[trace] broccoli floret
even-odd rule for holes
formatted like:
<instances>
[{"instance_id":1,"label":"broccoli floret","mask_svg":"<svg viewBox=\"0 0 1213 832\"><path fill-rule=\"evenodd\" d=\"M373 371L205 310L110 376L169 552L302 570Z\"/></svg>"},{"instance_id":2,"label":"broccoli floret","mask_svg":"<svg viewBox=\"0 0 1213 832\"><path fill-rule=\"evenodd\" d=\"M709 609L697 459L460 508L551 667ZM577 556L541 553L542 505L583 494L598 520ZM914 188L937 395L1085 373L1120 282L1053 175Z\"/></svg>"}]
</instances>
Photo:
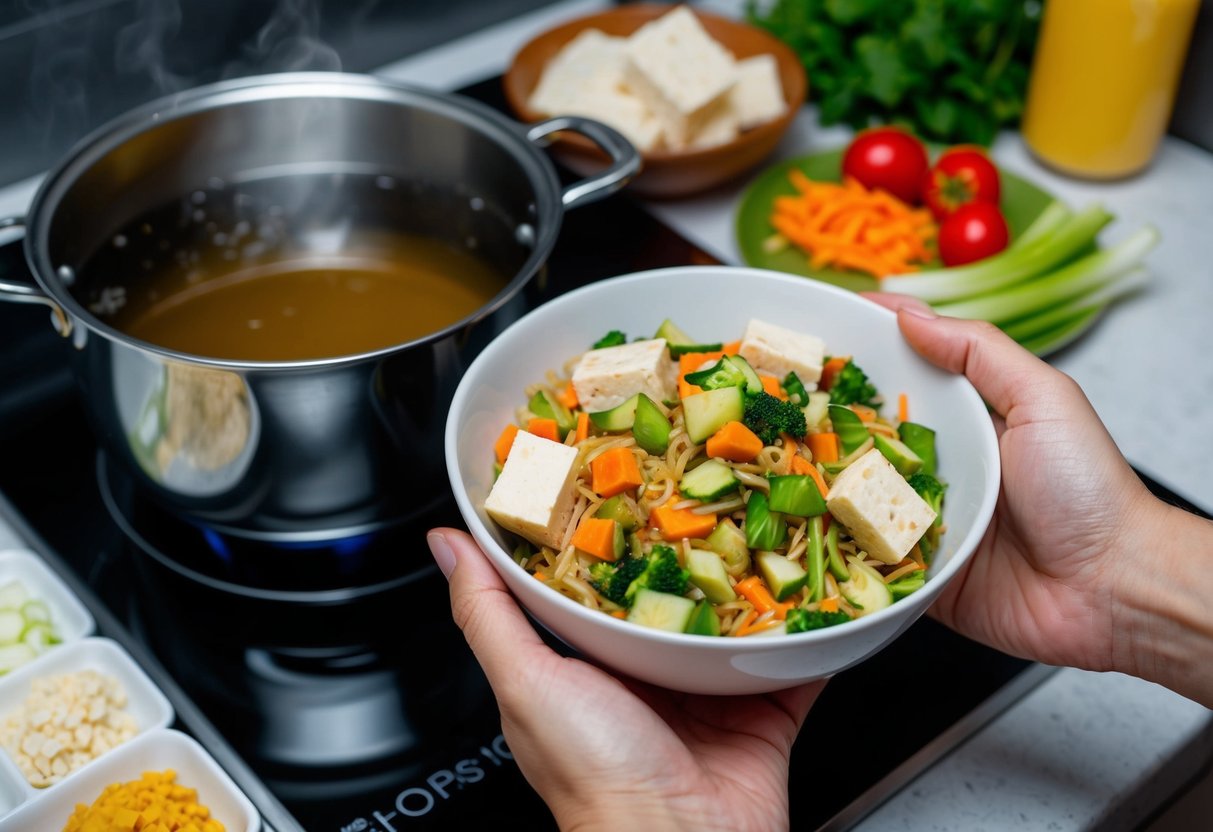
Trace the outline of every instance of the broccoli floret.
<instances>
[{"instance_id":1,"label":"broccoli floret","mask_svg":"<svg viewBox=\"0 0 1213 832\"><path fill-rule=\"evenodd\" d=\"M626 343L626 336L622 331L616 330L611 330L592 345L592 349L600 349L622 345Z\"/></svg>"},{"instance_id":2,"label":"broccoli floret","mask_svg":"<svg viewBox=\"0 0 1213 832\"><path fill-rule=\"evenodd\" d=\"M706 391L727 387L744 387L747 381L745 376L735 364L722 358L713 366L698 372L686 374L686 381L701 388Z\"/></svg>"},{"instance_id":3,"label":"broccoli floret","mask_svg":"<svg viewBox=\"0 0 1213 832\"><path fill-rule=\"evenodd\" d=\"M797 608L788 611L786 615L786 632L790 634L823 628L844 623L851 620L846 613L839 611L834 612L812 611Z\"/></svg>"},{"instance_id":4,"label":"broccoli floret","mask_svg":"<svg viewBox=\"0 0 1213 832\"><path fill-rule=\"evenodd\" d=\"M942 504L947 486L932 475L919 471L907 479L910 485L936 513L935 521L918 542L919 547L925 563L930 564L939 545L939 529L942 523Z\"/></svg>"},{"instance_id":5,"label":"broccoli floret","mask_svg":"<svg viewBox=\"0 0 1213 832\"><path fill-rule=\"evenodd\" d=\"M680 567L675 549L664 545L656 545L652 549L639 576L627 587L626 598L629 605L637 592L642 588L678 595L682 595L686 592L690 575L689 571Z\"/></svg>"},{"instance_id":6,"label":"broccoli floret","mask_svg":"<svg viewBox=\"0 0 1213 832\"><path fill-rule=\"evenodd\" d=\"M862 404L868 406L874 406L879 403L879 394L875 387L870 382L866 374L852 361L848 361L833 379L829 390L831 403L844 405L855 404Z\"/></svg>"},{"instance_id":7,"label":"broccoli floret","mask_svg":"<svg viewBox=\"0 0 1213 832\"><path fill-rule=\"evenodd\" d=\"M744 424L760 438L764 445L773 445L782 431L796 438L803 437L808 430L803 410L789 401L783 401L764 391L747 398L744 408Z\"/></svg>"},{"instance_id":8,"label":"broccoli floret","mask_svg":"<svg viewBox=\"0 0 1213 832\"><path fill-rule=\"evenodd\" d=\"M937 516L935 525L939 525L942 514L942 506L946 485L933 476L924 472L920 471L907 478L909 484L935 512Z\"/></svg>"},{"instance_id":9,"label":"broccoli floret","mask_svg":"<svg viewBox=\"0 0 1213 832\"><path fill-rule=\"evenodd\" d=\"M645 571L647 560L642 557L627 557L615 563L597 562L590 567L590 582L607 599L621 606L630 606L631 600L627 593L630 584Z\"/></svg>"}]
</instances>

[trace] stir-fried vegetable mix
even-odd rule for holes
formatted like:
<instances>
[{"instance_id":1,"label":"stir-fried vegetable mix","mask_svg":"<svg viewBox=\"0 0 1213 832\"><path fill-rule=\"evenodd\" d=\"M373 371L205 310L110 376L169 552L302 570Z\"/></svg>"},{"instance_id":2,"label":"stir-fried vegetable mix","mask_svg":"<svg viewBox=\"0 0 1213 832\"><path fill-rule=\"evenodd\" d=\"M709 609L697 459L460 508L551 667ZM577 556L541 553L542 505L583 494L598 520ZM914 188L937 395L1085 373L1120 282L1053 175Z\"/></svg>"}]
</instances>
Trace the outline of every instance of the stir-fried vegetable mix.
<instances>
[{"instance_id":1,"label":"stir-fried vegetable mix","mask_svg":"<svg viewBox=\"0 0 1213 832\"><path fill-rule=\"evenodd\" d=\"M895 418L882 416L883 396L850 356L827 356L824 341L806 333L752 319L740 342L699 342L667 320L652 339L629 342L621 331L612 331L567 365L568 377L555 373L528 389L516 423L506 425L494 447L498 477L484 506L492 518L520 538L513 558L537 580L587 606L644 626L707 636L742 637L794 633L832 626L878 611L920 588L940 542L945 485L938 477L934 430L909 420L909 398L901 392Z\"/></svg>"}]
</instances>

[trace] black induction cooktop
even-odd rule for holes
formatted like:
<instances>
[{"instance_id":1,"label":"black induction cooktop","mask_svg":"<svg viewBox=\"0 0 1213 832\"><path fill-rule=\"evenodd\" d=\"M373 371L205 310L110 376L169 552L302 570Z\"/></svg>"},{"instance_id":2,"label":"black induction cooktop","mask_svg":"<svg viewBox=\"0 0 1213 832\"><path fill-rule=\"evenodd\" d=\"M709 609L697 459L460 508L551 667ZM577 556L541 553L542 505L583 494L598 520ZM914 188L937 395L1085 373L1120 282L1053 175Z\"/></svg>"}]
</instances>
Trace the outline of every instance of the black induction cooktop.
<instances>
[{"instance_id":1,"label":"black induction cooktop","mask_svg":"<svg viewBox=\"0 0 1213 832\"><path fill-rule=\"evenodd\" d=\"M159 514L107 466L87 425L67 368L67 350L38 309L0 304L0 490L12 504L0 507L92 605L101 633L122 641L175 701L180 727L198 737L250 795L272 829L320 832L377 832L498 825L532 829L553 828L551 815L522 777L503 738L491 693L449 616L445 584L430 561L423 534L430 525L460 523L448 495L377 539L349 542L360 558L388 558L385 593L331 604L293 604L273 592L273 578L262 575L265 592L240 595L225 591L227 583L251 584L229 572L240 559L204 531ZM846 826L1040 679L1044 669L977 645L923 619L880 655L832 680L811 713L794 751L790 783L792 822L797 829ZM585 283L636 270L716 261L656 221L625 195L570 212L548 266L526 292L533 305ZM891 685L913 693L914 716L894 726L847 719L856 702ZM278 562L281 569L330 568L334 552L286 551L262 553L259 569ZM862 766L813 752L822 747L864 748ZM470 88L466 93L501 107L497 79ZM0 276L22 268L18 247L0 248ZM182 580L181 564L208 578L205 582Z\"/></svg>"}]
</instances>

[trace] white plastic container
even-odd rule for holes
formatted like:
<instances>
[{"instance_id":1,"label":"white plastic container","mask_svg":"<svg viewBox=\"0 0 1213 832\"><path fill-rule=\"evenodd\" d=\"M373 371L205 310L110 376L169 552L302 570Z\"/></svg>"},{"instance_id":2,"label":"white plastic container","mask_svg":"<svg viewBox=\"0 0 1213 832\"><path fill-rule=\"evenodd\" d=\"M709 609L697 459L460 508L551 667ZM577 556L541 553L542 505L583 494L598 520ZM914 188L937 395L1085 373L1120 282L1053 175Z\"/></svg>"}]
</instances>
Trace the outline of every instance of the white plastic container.
<instances>
[{"instance_id":1,"label":"white plastic container","mask_svg":"<svg viewBox=\"0 0 1213 832\"><path fill-rule=\"evenodd\" d=\"M108 785L141 779L143 772L171 769L177 773L176 784L197 789L199 802L209 808L212 816L223 824L228 832L258 832L261 828L260 816L252 804L226 773L196 741L184 734L173 730L149 730L104 756L57 786L34 798L0 821L0 832L52 832L62 829L77 804L91 805Z\"/></svg>"},{"instance_id":2,"label":"white plastic container","mask_svg":"<svg viewBox=\"0 0 1213 832\"><path fill-rule=\"evenodd\" d=\"M33 678L90 670L115 678L122 684L127 696L126 712L134 718L140 735L153 730L167 727L174 720L174 712L168 700L134 661L116 642L101 638L87 638L51 650L0 679L0 723L22 705L29 693ZM103 754L65 777L62 781L46 788L38 789L29 784L6 749L0 751L0 815L6 814L19 805L57 791L123 748L125 744ZM1 827L33 830L51 827L29 826Z\"/></svg>"}]
</instances>

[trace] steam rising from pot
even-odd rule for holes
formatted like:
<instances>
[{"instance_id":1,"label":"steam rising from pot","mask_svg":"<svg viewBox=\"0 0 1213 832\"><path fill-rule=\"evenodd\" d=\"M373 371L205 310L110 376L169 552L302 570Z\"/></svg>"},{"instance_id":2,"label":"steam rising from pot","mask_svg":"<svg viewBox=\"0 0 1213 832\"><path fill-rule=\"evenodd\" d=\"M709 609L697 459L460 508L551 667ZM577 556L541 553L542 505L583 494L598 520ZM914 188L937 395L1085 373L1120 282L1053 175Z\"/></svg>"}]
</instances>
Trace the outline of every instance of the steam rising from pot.
<instances>
[{"instance_id":1,"label":"steam rising from pot","mask_svg":"<svg viewBox=\"0 0 1213 832\"><path fill-rule=\"evenodd\" d=\"M230 20L220 19L208 0L135 0L133 4L97 3L52 6L25 0L39 24L29 85L29 98L37 140L44 145L82 136L100 122L117 114L112 97L88 95L89 79L114 75L123 110L135 103L132 94L147 100L217 80L266 73L300 71L340 71L343 67L337 51L320 39L321 17L320 0L253 0L224 6L236 11ZM241 37L237 57L218 66L207 60L208 51L216 57L230 55L233 50L223 37ZM353 18L356 24L374 7L378 0L366 0ZM116 17L128 20L111 39L108 24Z\"/></svg>"}]
</instances>

